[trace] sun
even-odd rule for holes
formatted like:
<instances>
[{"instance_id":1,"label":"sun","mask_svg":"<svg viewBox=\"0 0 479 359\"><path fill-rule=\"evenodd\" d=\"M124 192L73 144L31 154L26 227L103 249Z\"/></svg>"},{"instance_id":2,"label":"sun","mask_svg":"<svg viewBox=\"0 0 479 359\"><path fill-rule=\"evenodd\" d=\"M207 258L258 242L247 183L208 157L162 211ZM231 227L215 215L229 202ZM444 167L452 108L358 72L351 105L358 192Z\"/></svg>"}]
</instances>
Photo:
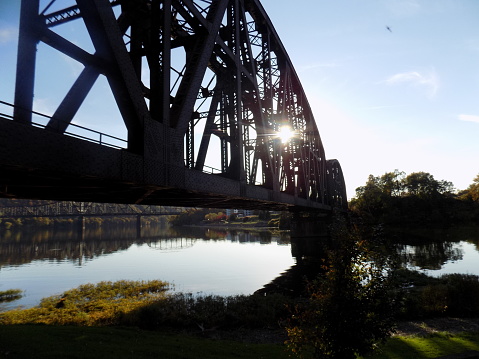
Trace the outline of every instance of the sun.
<instances>
[{"instance_id":1,"label":"sun","mask_svg":"<svg viewBox=\"0 0 479 359\"><path fill-rule=\"evenodd\" d=\"M282 126L279 131L277 135L281 140L282 143L287 143L294 135L294 131L288 126Z\"/></svg>"}]
</instances>

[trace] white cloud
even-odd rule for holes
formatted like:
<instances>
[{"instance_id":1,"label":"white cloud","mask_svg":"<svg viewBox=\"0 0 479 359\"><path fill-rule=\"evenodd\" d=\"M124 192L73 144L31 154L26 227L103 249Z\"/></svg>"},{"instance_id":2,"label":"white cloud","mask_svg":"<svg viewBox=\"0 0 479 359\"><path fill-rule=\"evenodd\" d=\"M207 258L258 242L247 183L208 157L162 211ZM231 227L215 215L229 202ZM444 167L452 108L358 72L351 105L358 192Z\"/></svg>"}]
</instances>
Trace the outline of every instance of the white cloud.
<instances>
[{"instance_id":1,"label":"white cloud","mask_svg":"<svg viewBox=\"0 0 479 359\"><path fill-rule=\"evenodd\" d=\"M407 84L418 87L423 87L426 91L426 96L430 98L434 98L438 90L440 85L440 81L438 76L435 70L432 69L427 72L410 71L408 72L399 73L389 77L385 82L390 85Z\"/></svg>"},{"instance_id":2,"label":"white cloud","mask_svg":"<svg viewBox=\"0 0 479 359\"><path fill-rule=\"evenodd\" d=\"M463 121L474 122L479 123L479 115L472 115L460 114L458 117L459 120Z\"/></svg>"},{"instance_id":3,"label":"white cloud","mask_svg":"<svg viewBox=\"0 0 479 359\"><path fill-rule=\"evenodd\" d=\"M17 35L17 30L16 28L8 27L6 28L0 28L0 44L7 43L16 39Z\"/></svg>"}]
</instances>

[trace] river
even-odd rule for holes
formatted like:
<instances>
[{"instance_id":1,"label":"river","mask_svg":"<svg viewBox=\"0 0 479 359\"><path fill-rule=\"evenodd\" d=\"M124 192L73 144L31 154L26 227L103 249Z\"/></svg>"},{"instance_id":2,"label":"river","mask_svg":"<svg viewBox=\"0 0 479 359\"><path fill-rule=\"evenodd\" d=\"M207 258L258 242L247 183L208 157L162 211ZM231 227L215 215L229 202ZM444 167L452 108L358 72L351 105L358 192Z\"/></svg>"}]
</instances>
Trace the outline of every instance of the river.
<instances>
[{"instance_id":1,"label":"river","mask_svg":"<svg viewBox=\"0 0 479 359\"><path fill-rule=\"evenodd\" d=\"M85 283L95 283L100 281L160 279L171 283L173 291L223 295L251 294L287 272L298 271L288 232L252 231L199 228L172 228L154 223L143 227L139 235L135 224L123 222L113 225L89 225L81 236L76 228L52 228L46 229L18 227L0 231L0 291L19 288L24 292L21 299L8 303L0 303L0 310L8 310L19 306L31 307L39 304L41 298L56 294ZM461 227L447 230L425 229L415 233L397 232L393 237L395 244L391 248L398 253L405 266L434 275L446 273L458 273L479 274L479 232L477 228Z\"/></svg>"}]
</instances>

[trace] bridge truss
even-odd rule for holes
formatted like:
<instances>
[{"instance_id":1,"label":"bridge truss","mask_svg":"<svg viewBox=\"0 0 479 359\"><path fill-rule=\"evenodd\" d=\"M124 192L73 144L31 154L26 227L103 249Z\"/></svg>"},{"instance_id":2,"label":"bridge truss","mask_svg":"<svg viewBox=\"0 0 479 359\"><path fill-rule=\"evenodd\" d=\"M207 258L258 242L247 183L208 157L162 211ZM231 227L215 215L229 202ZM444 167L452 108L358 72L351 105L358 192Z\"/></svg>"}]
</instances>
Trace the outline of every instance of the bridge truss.
<instances>
[{"instance_id":1,"label":"bridge truss","mask_svg":"<svg viewBox=\"0 0 479 359\"><path fill-rule=\"evenodd\" d=\"M42 43L83 65L83 69L43 127L44 132L66 135L75 124L75 116L98 78L103 75L107 80L127 131L126 152L142 158L143 182L152 185L133 201L140 203L153 203L161 200L162 194L154 185L164 188L183 189L190 193L221 192L226 183L211 178L222 178L239 183L239 192L234 197L257 198L264 203L281 203L287 207L294 205L327 209L332 206L347 207L346 192L340 165L337 160L327 160L311 108L289 57L259 0L92 0L58 1L22 0L15 98L12 122L28 126L34 124L33 97L36 74L41 70L36 61L37 45ZM73 22L79 22L85 27L92 44L93 51L70 40L62 28ZM197 175L188 186L184 171L210 173L206 177ZM285 128L293 135L290 139L279 137ZM201 182L207 183L198 190L193 187ZM213 204L218 208L223 205L217 201ZM259 189L269 191L265 197ZM227 200L223 206L232 206ZM245 203L235 202L239 207Z\"/></svg>"},{"instance_id":2,"label":"bridge truss","mask_svg":"<svg viewBox=\"0 0 479 359\"><path fill-rule=\"evenodd\" d=\"M21 217L56 217L79 216L129 216L133 215L140 216L149 216L172 215L180 214L185 209L181 207L169 207L149 205L121 204L103 203L63 201L47 201L47 203L36 203L32 204L25 202L20 203L14 206L0 206L0 218Z\"/></svg>"}]
</instances>

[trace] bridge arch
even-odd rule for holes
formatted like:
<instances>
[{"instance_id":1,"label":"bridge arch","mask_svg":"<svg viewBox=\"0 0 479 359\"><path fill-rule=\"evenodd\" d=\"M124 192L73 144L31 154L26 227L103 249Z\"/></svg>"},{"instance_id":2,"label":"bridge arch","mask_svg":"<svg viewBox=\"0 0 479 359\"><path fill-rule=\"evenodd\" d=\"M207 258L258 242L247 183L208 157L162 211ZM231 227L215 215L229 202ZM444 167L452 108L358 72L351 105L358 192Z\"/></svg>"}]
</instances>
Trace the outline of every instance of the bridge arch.
<instances>
[{"instance_id":1,"label":"bridge arch","mask_svg":"<svg viewBox=\"0 0 479 359\"><path fill-rule=\"evenodd\" d=\"M68 8L60 1L22 0L15 98L12 114L3 114L0 124L4 134L0 139L8 149L0 159L5 175L0 178L4 196L134 203L153 203L221 207L278 208L300 207L327 210L336 205L345 208L347 202L343 176L338 161L327 159L312 111L294 67L274 27L259 0L76 0ZM35 62L37 43L42 43L83 65L83 69L54 112L41 124L34 122L38 116L33 109L33 91L40 64ZM124 148L99 148L107 134L99 134L99 143L76 133L75 116L100 75L107 80L127 131ZM74 22L85 29L94 50L76 43L58 29ZM285 126L293 136L283 140L279 134ZM21 146L13 142L21 136L27 140Z\"/></svg>"}]
</instances>

